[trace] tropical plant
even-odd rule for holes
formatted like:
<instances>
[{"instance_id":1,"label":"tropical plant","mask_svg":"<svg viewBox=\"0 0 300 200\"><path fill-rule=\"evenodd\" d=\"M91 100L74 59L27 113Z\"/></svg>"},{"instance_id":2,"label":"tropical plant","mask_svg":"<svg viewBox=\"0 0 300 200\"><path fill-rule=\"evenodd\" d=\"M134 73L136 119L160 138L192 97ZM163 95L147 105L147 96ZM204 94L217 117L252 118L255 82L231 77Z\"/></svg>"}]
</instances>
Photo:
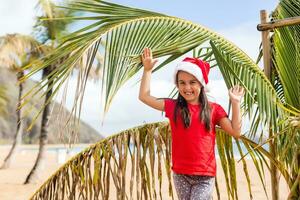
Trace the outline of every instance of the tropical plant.
<instances>
[{"instance_id":1,"label":"tropical plant","mask_svg":"<svg viewBox=\"0 0 300 200\"><path fill-rule=\"evenodd\" d=\"M293 25L295 26L290 26L274 29L274 33L272 36L272 67L273 65L271 81L276 91L277 95L284 104L286 108L290 109L292 114L288 119L287 128L280 130L285 133L280 135L276 140L276 147L275 151L277 155L277 158L280 162L285 164L291 176L292 182L291 187L291 192L289 196L290 199L300 199L300 145L299 147L300 135L299 127L300 121L300 42L300 25ZM272 20L277 20L300 16L300 1L286 0L285 1L281 1L276 10L272 14Z\"/></svg>"},{"instance_id":2,"label":"tropical plant","mask_svg":"<svg viewBox=\"0 0 300 200\"><path fill-rule=\"evenodd\" d=\"M169 128L167 123L156 123L130 129L105 139L86 149L74 157L56 171L56 173L48 179L30 199L96 199L100 198L109 200L114 191L111 187L111 182L115 186L117 199L133 198L137 199L153 197L158 198L163 196L162 191L162 175L167 173L170 195L172 195L172 189L170 179L170 141ZM130 184L126 179L130 173ZM131 169L126 163L131 161Z\"/></svg>"},{"instance_id":3,"label":"tropical plant","mask_svg":"<svg viewBox=\"0 0 300 200\"><path fill-rule=\"evenodd\" d=\"M29 36L17 34L8 34L8 35L0 37L1 50L0 51L0 67L7 68L16 73L17 79L18 80L22 79L24 75L24 71L21 66L27 65L31 60L36 58L47 52L47 48L43 46L37 41L33 38ZM21 143L23 128L24 127L23 122L21 118L23 109L19 109L23 103L22 97L23 93L23 83L19 83L19 90L17 110L17 127L15 136L13 144L0 169L4 169L9 167L18 149L19 144Z\"/></svg>"},{"instance_id":4,"label":"tropical plant","mask_svg":"<svg viewBox=\"0 0 300 200\"><path fill-rule=\"evenodd\" d=\"M52 73L56 78L53 86L55 93L70 75L70 73L85 51L98 52L98 45L103 39L106 43L103 70L102 91L104 98L104 111L107 111L112 100L119 88L128 80L141 69L140 53L145 46L152 48L154 57L167 57L155 70L158 70L177 58L193 50L214 66L218 66L224 78L226 85L230 87L238 83L246 89L243 106L244 113L249 116L251 126L249 131L244 136L242 141L252 158L264 187L263 170L263 163L267 164L266 159L271 160L278 169L291 189L290 199L299 199L299 151L300 141L299 130L290 124L291 117L299 115L299 107L289 102L283 98L288 87L282 90L283 77L281 72L273 72L279 74L276 79L269 80L255 62L236 46L216 33L204 27L185 20L157 13L119 5L103 1L95 1L91 0L71 3L68 9L92 13L92 16L73 17L74 20L94 20L95 22L65 37L63 42L54 53L46 57L46 61L41 65L33 65L32 71L29 76L37 72L66 55L72 53L59 68L55 69ZM55 188L62 187L62 196L70 194L70 190L57 182L58 178L73 182L72 190L74 194L78 183L78 190L88 195L91 191L96 193L102 190L93 186L89 165L82 165L78 168L76 162L89 162L93 154L88 152L76 156L77 161L69 165L69 171L62 172L60 176L53 175L51 180L41 188L42 193L37 192L35 197L39 195L46 195L45 191L50 192L51 195L55 195ZM217 134L217 140L220 157L227 184L228 199L238 199L235 170L232 151L233 139L224 134ZM275 11L281 14L283 6L292 15L299 14L298 3L294 0L282 0ZM277 140L278 157L272 157L268 150L261 147L263 143L267 143L271 140ZM274 39L274 48L284 49L283 55L292 60L296 60L295 67L299 66L299 60L294 58L296 50L287 51L282 47L277 47L276 39ZM121 158L115 147L96 154L95 156L107 155L113 151L114 157ZM119 173L113 173L112 177L116 181L115 185L119 195L122 185L118 180ZM250 179L245 162L244 163L250 197L252 198ZM264 141L266 128L271 129L275 136ZM95 55L91 53L86 64L86 70L90 69L90 64L94 59ZM205 55L201 54L202 46L210 45ZM79 173L80 179L70 177L68 173ZM246 153L242 150L240 142L236 141L242 156ZM39 83L42 87L48 82L46 77ZM292 36L299 35L299 29L293 29ZM148 174L140 172L141 178L147 180ZM299 75L286 78L297 78L292 82L299 81ZM123 149L122 145L126 145L128 141L124 140L119 148ZM281 38L282 44L289 41ZM279 63L278 57L274 56L274 60ZM145 198L154 192L144 194ZM68 176L70 180L66 180L63 175ZM288 43L292 46L298 43ZM34 90L28 96L34 95ZM108 140L102 144L109 144ZM148 185L152 181L145 181ZM281 70L277 66L275 70ZM112 141L118 137L112 137ZM143 167L143 163L138 166ZM104 179L104 174L100 177ZM261 131L258 127L262 127Z\"/></svg>"},{"instance_id":5,"label":"tropical plant","mask_svg":"<svg viewBox=\"0 0 300 200\"><path fill-rule=\"evenodd\" d=\"M60 38L67 33L67 29L69 24L73 21L69 19L59 20L52 20L58 18L62 18L72 15L72 11L59 9L55 5L52 1L46 0L39 0L36 7L42 14L42 16L38 17L37 21L34 27L34 34L37 39L42 43L46 45L53 51L60 42ZM68 56L68 55L53 63L43 69L42 78L46 78L48 81L46 86L45 84L46 91L43 108L42 115L38 154L34 165L27 177L24 184L36 182L39 180L39 174L43 167L45 163L46 151L46 147L49 129L48 131L50 115L51 106L53 95L52 96L53 91L52 87L55 77L51 75L52 71L60 65ZM99 58L97 60L97 66L93 65L92 70L87 73L88 77L98 79L99 75L97 72L100 63ZM80 69L81 65L80 62L76 67L76 69ZM75 121L79 123L79 119ZM84 60L84 56L81 61ZM97 54L98 57L101 55Z\"/></svg>"},{"instance_id":6,"label":"tropical plant","mask_svg":"<svg viewBox=\"0 0 300 200\"><path fill-rule=\"evenodd\" d=\"M67 15L66 11L56 9L52 1L46 0L39 0L36 7L42 11L43 16L39 17L36 23L35 28L35 35L38 40L40 40L43 44L47 44L53 51L58 42L58 39L65 30L69 22L68 20L52 21L53 18L63 17ZM46 152L46 146L48 139L48 131L49 123L51 106L51 102L50 98L52 93L53 76L49 76L55 67L59 65L61 61L59 59L57 62L50 65L43 69L42 79L43 78L47 77L49 81L48 82L46 88L46 92L42 114L41 126L39 142L39 149L37 157L33 167L26 178L24 184L35 182L39 180L39 174L43 168L45 164ZM42 18L48 18L47 21L42 20Z\"/></svg>"},{"instance_id":7,"label":"tropical plant","mask_svg":"<svg viewBox=\"0 0 300 200\"><path fill-rule=\"evenodd\" d=\"M0 115L5 116L3 115L7 114L6 106L7 104L8 98L7 100L6 93L6 88L5 86L1 86L0 89Z\"/></svg>"},{"instance_id":8,"label":"tropical plant","mask_svg":"<svg viewBox=\"0 0 300 200\"><path fill-rule=\"evenodd\" d=\"M121 199L174 199L174 193L171 180L171 164L170 166L171 139L170 128L168 122L157 122L159 123L148 124L126 130L100 141L84 150L68 161L62 166L32 195L31 200L48 199L100 199L108 199L112 198ZM230 137L220 129L217 129L218 138L217 141L220 157L224 162L222 164L227 181L228 193L228 199L237 197L237 190L235 168L235 162L233 154L233 148ZM256 148L261 148L264 155L269 154L256 144L248 141L246 138L242 137L240 142L244 143L249 150ZM249 174L247 169L246 162L243 161L244 171L249 180ZM169 191L166 195L161 191L166 189ZM216 180L216 186L218 192L219 187ZM255 157L255 153L250 155ZM221 195L218 193L219 200ZM239 152L243 155L242 151Z\"/></svg>"}]
</instances>

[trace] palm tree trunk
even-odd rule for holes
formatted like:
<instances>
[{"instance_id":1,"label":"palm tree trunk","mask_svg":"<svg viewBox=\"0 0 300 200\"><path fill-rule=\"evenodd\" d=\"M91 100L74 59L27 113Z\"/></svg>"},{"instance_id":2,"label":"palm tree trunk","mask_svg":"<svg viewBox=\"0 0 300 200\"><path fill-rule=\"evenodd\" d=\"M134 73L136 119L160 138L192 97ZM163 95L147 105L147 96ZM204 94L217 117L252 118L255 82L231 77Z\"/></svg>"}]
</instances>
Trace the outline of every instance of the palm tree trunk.
<instances>
[{"instance_id":1,"label":"palm tree trunk","mask_svg":"<svg viewBox=\"0 0 300 200\"><path fill-rule=\"evenodd\" d=\"M264 72L270 81L271 80L272 64L271 46L270 39L270 32L269 30L265 30L261 32L262 34L263 57L264 67ZM278 171L275 165L271 162L270 163L270 170L271 182L272 200L279 200L278 195L279 197L279 184ZM270 141L269 146L270 153L275 160L277 158L276 149L276 139L273 139L273 141ZM261 23L266 23L267 21L267 14L266 10L261 10L260 13ZM270 127L269 130L269 138L272 138L273 134L273 133Z\"/></svg>"},{"instance_id":2,"label":"palm tree trunk","mask_svg":"<svg viewBox=\"0 0 300 200\"><path fill-rule=\"evenodd\" d=\"M270 165L271 180L272 196L272 200L279 200L279 175L278 170L275 165L271 162ZM275 147L276 143L276 139L275 138L272 142L271 141L269 146L270 150L270 154L276 159L277 155Z\"/></svg>"},{"instance_id":3,"label":"palm tree trunk","mask_svg":"<svg viewBox=\"0 0 300 200\"><path fill-rule=\"evenodd\" d=\"M39 181L40 173L42 169L43 169L45 165L46 151L46 145L48 141L49 123L50 114L51 102L47 103L48 100L52 94L52 89L50 89L47 93L45 99L45 105L46 105L43 111L41 126L41 130L39 144L39 150L37 158L33 167L27 177L24 183L24 184L31 183L35 183ZM44 69L43 73L43 77L47 75L50 71L50 67L48 67ZM47 90L52 84L52 82L49 82Z\"/></svg>"},{"instance_id":4,"label":"palm tree trunk","mask_svg":"<svg viewBox=\"0 0 300 200\"><path fill-rule=\"evenodd\" d=\"M16 132L12 146L0 169L6 169L10 167L13 160L14 160L16 153L17 153L22 140L23 126L23 122L21 119L22 113L22 109L19 109L20 105L22 105L22 101L21 99L23 91L23 83L19 83L19 89L18 102L17 111L16 109L17 117L17 127ZM24 76L24 72L22 71L17 73L17 79L19 80Z\"/></svg>"},{"instance_id":5,"label":"palm tree trunk","mask_svg":"<svg viewBox=\"0 0 300 200\"><path fill-rule=\"evenodd\" d=\"M271 184L272 200L279 200L279 178L280 178L278 169L277 168L274 164L274 163L270 161L270 168ZM277 138L274 138L274 139L270 141L269 146L270 155L276 160L277 160L278 156L277 149L276 151L277 143ZM269 130L269 138L273 138L273 132L270 127Z\"/></svg>"}]
</instances>

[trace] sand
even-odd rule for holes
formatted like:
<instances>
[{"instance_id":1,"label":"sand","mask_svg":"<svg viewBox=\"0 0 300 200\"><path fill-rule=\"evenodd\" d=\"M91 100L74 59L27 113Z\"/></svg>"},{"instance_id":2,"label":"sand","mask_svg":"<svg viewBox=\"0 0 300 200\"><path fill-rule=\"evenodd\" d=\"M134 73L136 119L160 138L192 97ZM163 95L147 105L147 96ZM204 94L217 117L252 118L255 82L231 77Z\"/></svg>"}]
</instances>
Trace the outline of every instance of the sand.
<instances>
[{"instance_id":1,"label":"sand","mask_svg":"<svg viewBox=\"0 0 300 200\"><path fill-rule=\"evenodd\" d=\"M47 157L47 164L43 172L42 172L40 181L36 184L32 184L22 185L27 175L30 171L36 158L38 145L23 145L15 160L12 164L11 168L8 169L0 170L0 200L22 200L29 199L30 197L48 177L58 169L64 159L64 155L62 152L57 150L64 145L60 145L48 146L49 149ZM247 160L248 168L250 174L253 198L255 200L266 200L267 198L260 182L259 177L251 160ZM238 196L240 200L250 200L246 181L243 171L243 167L241 162L237 163ZM218 168L217 175L220 188L221 199L226 200L227 196L225 180L221 167L221 165L218 161ZM285 200L288 193L288 188L281 177L280 188L280 200ZM3 145L0 148L0 165L1 165L11 146ZM268 173L266 171L265 176L267 187L267 192L271 200L270 178ZM216 199L216 191L213 198ZM167 189L163 193L167 194ZM111 197L110 199L115 199L115 197Z\"/></svg>"}]
</instances>

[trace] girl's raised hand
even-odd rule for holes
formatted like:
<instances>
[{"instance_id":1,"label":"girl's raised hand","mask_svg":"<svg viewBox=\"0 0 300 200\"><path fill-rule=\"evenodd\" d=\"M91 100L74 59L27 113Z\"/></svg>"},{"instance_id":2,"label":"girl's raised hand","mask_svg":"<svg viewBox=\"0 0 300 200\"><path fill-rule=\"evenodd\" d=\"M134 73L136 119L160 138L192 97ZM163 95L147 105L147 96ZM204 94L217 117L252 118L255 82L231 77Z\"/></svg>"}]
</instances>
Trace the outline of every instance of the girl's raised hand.
<instances>
[{"instance_id":1,"label":"girl's raised hand","mask_svg":"<svg viewBox=\"0 0 300 200\"><path fill-rule=\"evenodd\" d=\"M229 96L232 103L240 103L241 100L244 95L245 94L244 89L242 86L236 85L234 86L233 87L229 89Z\"/></svg>"},{"instance_id":2,"label":"girl's raised hand","mask_svg":"<svg viewBox=\"0 0 300 200\"><path fill-rule=\"evenodd\" d=\"M152 70L154 66L157 62L159 60L154 60L153 58L151 49L146 47L147 48L144 48L142 55L142 61L144 68L145 71L152 71Z\"/></svg>"}]
</instances>

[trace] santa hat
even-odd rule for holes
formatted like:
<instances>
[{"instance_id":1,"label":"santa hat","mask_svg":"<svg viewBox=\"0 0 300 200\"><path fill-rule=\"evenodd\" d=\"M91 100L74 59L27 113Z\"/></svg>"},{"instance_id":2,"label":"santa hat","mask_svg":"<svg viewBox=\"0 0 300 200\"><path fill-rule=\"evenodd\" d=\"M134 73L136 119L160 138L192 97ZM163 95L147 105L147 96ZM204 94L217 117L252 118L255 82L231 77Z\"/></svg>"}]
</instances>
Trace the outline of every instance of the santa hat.
<instances>
[{"instance_id":1,"label":"santa hat","mask_svg":"<svg viewBox=\"0 0 300 200\"><path fill-rule=\"evenodd\" d=\"M178 71L183 71L188 73L194 76L201 84L204 87L205 91L209 91L208 84L208 76L210 68L210 66L208 63L197 58L193 58L187 57L185 59L176 66L174 74L174 81L176 85L176 78Z\"/></svg>"}]
</instances>

